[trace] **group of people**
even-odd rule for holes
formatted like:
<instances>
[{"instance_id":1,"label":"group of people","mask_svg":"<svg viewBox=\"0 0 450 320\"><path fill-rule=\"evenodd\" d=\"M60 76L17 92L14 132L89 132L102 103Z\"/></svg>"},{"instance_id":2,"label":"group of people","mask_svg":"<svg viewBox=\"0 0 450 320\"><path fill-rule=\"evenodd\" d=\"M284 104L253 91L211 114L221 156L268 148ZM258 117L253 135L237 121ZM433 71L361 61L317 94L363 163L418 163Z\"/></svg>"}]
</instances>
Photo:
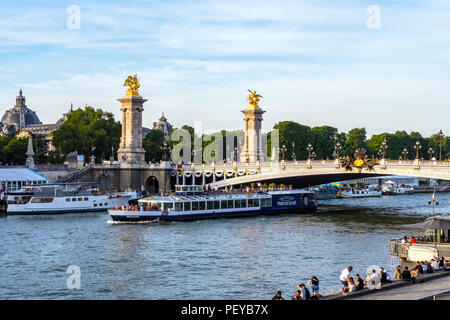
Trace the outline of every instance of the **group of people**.
<instances>
[{"instance_id":1,"label":"group of people","mask_svg":"<svg viewBox=\"0 0 450 320\"><path fill-rule=\"evenodd\" d=\"M339 279L342 285L340 292L344 294L359 291L367 287L376 286L380 286L383 284L392 282L390 275L384 268L380 268L378 271L374 269L368 274L364 280L357 273L353 278L351 275L354 267L350 266L342 270ZM396 266L394 277L395 280L408 280L415 283L416 280L420 275L437 271L447 270L447 265L443 256L439 259L432 259L430 262L426 261L419 261L414 268L410 270L406 265L402 271L400 266ZM303 300L318 299L322 296L319 293L319 282L318 277L314 276L307 282L308 288L304 283L300 283L297 288L298 289L292 299L293 300ZM282 292L279 290L273 298L273 300L285 300L282 296Z\"/></svg>"},{"instance_id":2,"label":"group of people","mask_svg":"<svg viewBox=\"0 0 450 320\"><path fill-rule=\"evenodd\" d=\"M310 300L319 299L321 295L319 293L319 279L315 276L313 276L307 283L308 287L303 283L298 284L296 293L294 295L291 299L292 300ZM282 297L282 293L279 289L276 294L272 299L273 300L284 300L286 299Z\"/></svg>"}]
</instances>

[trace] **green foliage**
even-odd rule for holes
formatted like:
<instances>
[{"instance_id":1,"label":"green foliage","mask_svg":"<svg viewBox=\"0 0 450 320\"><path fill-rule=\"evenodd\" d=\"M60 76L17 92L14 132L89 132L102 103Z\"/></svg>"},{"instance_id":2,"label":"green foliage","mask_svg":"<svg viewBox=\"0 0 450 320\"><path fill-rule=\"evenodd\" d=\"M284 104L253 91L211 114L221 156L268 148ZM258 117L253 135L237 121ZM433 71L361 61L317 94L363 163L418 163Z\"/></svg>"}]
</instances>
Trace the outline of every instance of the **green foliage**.
<instances>
[{"instance_id":1,"label":"green foliage","mask_svg":"<svg viewBox=\"0 0 450 320\"><path fill-rule=\"evenodd\" d=\"M164 134L161 130L153 129L147 133L142 142L144 150L146 151L145 158L146 162L157 162L161 160L163 154Z\"/></svg>"},{"instance_id":2,"label":"green foliage","mask_svg":"<svg viewBox=\"0 0 450 320\"><path fill-rule=\"evenodd\" d=\"M112 146L117 151L120 140L121 132L121 123L115 121L112 113L107 112L88 106L83 109L77 109L70 114L66 122L62 124L60 128L54 132L52 143L56 150L48 156L50 161L63 159L71 152L76 151L87 159L93 154L96 158L97 163L102 159L108 159L112 154Z\"/></svg>"},{"instance_id":3,"label":"green foliage","mask_svg":"<svg viewBox=\"0 0 450 320\"><path fill-rule=\"evenodd\" d=\"M28 138L13 138L9 140L7 145L2 148L2 155L5 163L16 165L25 165L27 147L28 145Z\"/></svg>"}]
</instances>

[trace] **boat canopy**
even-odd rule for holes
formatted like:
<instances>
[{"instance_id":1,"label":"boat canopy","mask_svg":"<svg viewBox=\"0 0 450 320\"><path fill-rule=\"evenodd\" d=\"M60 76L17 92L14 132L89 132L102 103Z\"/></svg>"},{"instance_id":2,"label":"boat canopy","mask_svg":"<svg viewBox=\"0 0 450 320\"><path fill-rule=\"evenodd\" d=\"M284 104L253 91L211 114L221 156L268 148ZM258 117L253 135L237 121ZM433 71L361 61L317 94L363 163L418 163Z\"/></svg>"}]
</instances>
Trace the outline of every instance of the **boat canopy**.
<instances>
[{"instance_id":1,"label":"boat canopy","mask_svg":"<svg viewBox=\"0 0 450 320\"><path fill-rule=\"evenodd\" d=\"M405 226L405 227L421 229L450 229L450 216L434 216L428 218L423 222L414 224L406 225Z\"/></svg>"},{"instance_id":2,"label":"boat canopy","mask_svg":"<svg viewBox=\"0 0 450 320\"><path fill-rule=\"evenodd\" d=\"M242 199L265 198L271 198L271 195L267 194L225 194L223 195L213 195L191 196L179 196L175 195L165 196L155 196L144 198L137 201L140 203L163 202L167 202L190 201L195 201L218 200L229 200Z\"/></svg>"}]
</instances>

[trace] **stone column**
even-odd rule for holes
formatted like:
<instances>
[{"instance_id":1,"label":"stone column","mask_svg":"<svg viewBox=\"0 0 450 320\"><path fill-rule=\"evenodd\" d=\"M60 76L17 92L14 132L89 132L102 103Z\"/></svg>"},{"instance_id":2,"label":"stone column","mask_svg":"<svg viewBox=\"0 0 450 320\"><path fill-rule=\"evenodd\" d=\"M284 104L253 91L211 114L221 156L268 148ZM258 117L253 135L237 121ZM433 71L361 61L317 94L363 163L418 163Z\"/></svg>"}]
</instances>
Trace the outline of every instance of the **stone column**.
<instances>
[{"instance_id":1,"label":"stone column","mask_svg":"<svg viewBox=\"0 0 450 320\"><path fill-rule=\"evenodd\" d=\"M245 137L243 149L241 155L241 162L248 162L252 163L257 161L258 159L262 159L262 123L263 119L262 115L266 112L259 108L253 108L249 107L244 110L240 111L244 113L245 131Z\"/></svg>"},{"instance_id":2,"label":"stone column","mask_svg":"<svg viewBox=\"0 0 450 320\"><path fill-rule=\"evenodd\" d=\"M33 146L32 137L30 136L28 140L28 148L26 154L27 155L26 162L25 164L28 168L33 169L35 168L35 164L33 156L35 155L34 151L33 150Z\"/></svg>"},{"instance_id":3,"label":"stone column","mask_svg":"<svg viewBox=\"0 0 450 320\"><path fill-rule=\"evenodd\" d=\"M122 110L122 135L120 145L118 152L118 159L119 163L134 164L143 164L145 161L145 151L142 147L142 119L143 105L147 100L139 96L125 96L121 99L117 99L122 103L121 112Z\"/></svg>"}]
</instances>

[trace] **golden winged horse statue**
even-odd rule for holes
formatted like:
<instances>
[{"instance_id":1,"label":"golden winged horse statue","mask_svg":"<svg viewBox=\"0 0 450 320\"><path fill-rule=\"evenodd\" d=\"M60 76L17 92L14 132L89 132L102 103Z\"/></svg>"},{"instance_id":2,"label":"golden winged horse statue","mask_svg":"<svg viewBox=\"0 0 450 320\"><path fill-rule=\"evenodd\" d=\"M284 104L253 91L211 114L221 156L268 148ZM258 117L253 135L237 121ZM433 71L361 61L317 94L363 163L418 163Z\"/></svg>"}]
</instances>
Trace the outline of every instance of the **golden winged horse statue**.
<instances>
[{"instance_id":1,"label":"golden winged horse statue","mask_svg":"<svg viewBox=\"0 0 450 320\"><path fill-rule=\"evenodd\" d=\"M128 86L129 88L126 93L126 96L139 96L139 94L138 90L140 86L139 81L136 74L133 78L130 74L126 80L125 79L124 86Z\"/></svg>"}]
</instances>

